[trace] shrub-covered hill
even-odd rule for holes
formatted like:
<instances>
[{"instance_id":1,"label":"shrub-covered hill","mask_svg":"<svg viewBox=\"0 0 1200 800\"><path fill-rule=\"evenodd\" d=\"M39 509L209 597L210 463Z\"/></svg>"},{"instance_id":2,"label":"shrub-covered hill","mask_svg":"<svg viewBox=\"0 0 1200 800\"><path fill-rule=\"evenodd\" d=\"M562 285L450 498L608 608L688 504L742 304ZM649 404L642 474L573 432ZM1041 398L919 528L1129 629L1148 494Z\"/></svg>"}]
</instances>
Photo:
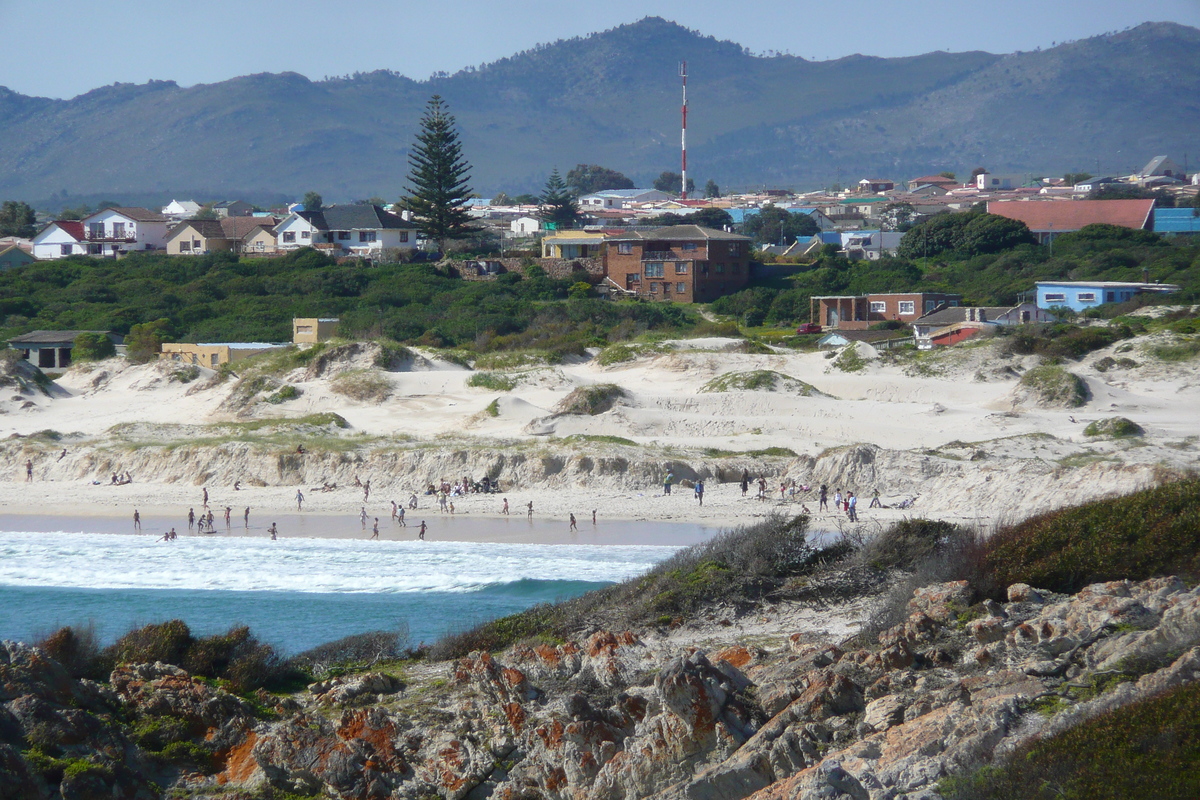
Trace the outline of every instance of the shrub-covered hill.
<instances>
[{"instance_id":1,"label":"shrub-covered hill","mask_svg":"<svg viewBox=\"0 0 1200 800\"><path fill-rule=\"evenodd\" d=\"M482 351L520 347L572 350L629 337L646 330L683 331L698 323L695 313L675 304L615 303L567 296L576 279L554 280L534 271L529 277L506 273L493 282L464 281L424 264L339 265L318 251L305 249L278 258L241 258L226 253L187 258L136 252L118 261L78 258L33 264L0 273L0 340L35 329L96 329L127 333L132 325L167 318L172 338L182 341L290 341L292 317L340 316L342 335L383 336L435 346L466 346Z\"/></svg>"}]
</instances>

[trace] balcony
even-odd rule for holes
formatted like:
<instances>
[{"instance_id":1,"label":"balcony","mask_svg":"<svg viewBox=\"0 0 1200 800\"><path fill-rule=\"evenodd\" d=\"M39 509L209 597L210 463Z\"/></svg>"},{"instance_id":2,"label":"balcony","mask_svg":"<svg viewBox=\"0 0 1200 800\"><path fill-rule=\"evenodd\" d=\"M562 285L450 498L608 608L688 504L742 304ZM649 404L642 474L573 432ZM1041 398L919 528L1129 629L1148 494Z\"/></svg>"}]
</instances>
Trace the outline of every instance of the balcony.
<instances>
[{"instance_id":1,"label":"balcony","mask_svg":"<svg viewBox=\"0 0 1200 800\"><path fill-rule=\"evenodd\" d=\"M643 250L641 260L644 261L665 261L684 260L684 256L681 255L672 250Z\"/></svg>"},{"instance_id":2,"label":"balcony","mask_svg":"<svg viewBox=\"0 0 1200 800\"><path fill-rule=\"evenodd\" d=\"M120 243L137 243L137 235L124 233L119 236L108 235L102 232L92 231L85 231L84 235L86 241L93 242Z\"/></svg>"}]
</instances>

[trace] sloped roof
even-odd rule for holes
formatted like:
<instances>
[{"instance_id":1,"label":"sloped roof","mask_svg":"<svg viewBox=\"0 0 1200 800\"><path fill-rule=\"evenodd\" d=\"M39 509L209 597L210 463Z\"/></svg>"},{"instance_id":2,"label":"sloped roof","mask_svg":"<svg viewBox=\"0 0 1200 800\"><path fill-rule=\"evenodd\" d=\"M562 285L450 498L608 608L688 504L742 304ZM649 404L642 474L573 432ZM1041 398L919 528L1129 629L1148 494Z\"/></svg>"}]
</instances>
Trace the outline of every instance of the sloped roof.
<instances>
[{"instance_id":1,"label":"sloped roof","mask_svg":"<svg viewBox=\"0 0 1200 800\"><path fill-rule=\"evenodd\" d=\"M909 180L908 183L927 184L958 184L957 179L951 179L941 175L929 175Z\"/></svg>"},{"instance_id":2,"label":"sloped roof","mask_svg":"<svg viewBox=\"0 0 1200 800\"><path fill-rule=\"evenodd\" d=\"M167 238L172 239L186 228L190 228L199 235L207 239L222 239L226 237L219 220L211 219L194 219L183 221L169 230Z\"/></svg>"},{"instance_id":3,"label":"sloped roof","mask_svg":"<svg viewBox=\"0 0 1200 800\"><path fill-rule=\"evenodd\" d=\"M393 229L412 229L416 226L397 215L386 211L379 206L351 204L352 205L335 205L327 207L318 212L295 212L298 216L302 217L319 230Z\"/></svg>"},{"instance_id":4,"label":"sloped roof","mask_svg":"<svg viewBox=\"0 0 1200 800\"><path fill-rule=\"evenodd\" d=\"M646 231L632 231L617 235L611 240L628 240L633 239L656 240L706 241L711 240L750 241L749 237L694 225L685 224L658 228Z\"/></svg>"},{"instance_id":5,"label":"sloped roof","mask_svg":"<svg viewBox=\"0 0 1200 800\"><path fill-rule=\"evenodd\" d=\"M72 342L79 335L83 333L91 333L109 335L109 331L81 330L70 330L58 331L37 330L9 339L10 344L55 344Z\"/></svg>"},{"instance_id":6,"label":"sloped roof","mask_svg":"<svg viewBox=\"0 0 1200 800\"><path fill-rule=\"evenodd\" d=\"M989 213L1024 222L1032 232L1062 232L1079 230L1088 224L1109 224L1132 229L1142 229L1148 227L1154 207L1154 199L1128 199L1124 200L1054 200L1032 201L989 201L987 208Z\"/></svg>"},{"instance_id":7,"label":"sloped roof","mask_svg":"<svg viewBox=\"0 0 1200 800\"><path fill-rule=\"evenodd\" d=\"M0 245L0 258L15 251L23 254L31 259L33 259L32 255L16 244L4 247Z\"/></svg>"},{"instance_id":8,"label":"sloped roof","mask_svg":"<svg viewBox=\"0 0 1200 800\"><path fill-rule=\"evenodd\" d=\"M102 210L111 210L121 214L133 220L141 222L163 222L168 221L166 217L160 213L143 207L113 207L111 208Z\"/></svg>"},{"instance_id":9,"label":"sloped roof","mask_svg":"<svg viewBox=\"0 0 1200 800\"><path fill-rule=\"evenodd\" d=\"M265 230L272 231L276 223L275 217L252 217L234 216L222 218L218 221L226 237L232 239L242 239L249 235L257 228L261 227Z\"/></svg>"},{"instance_id":10,"label":"sloped roof","mask_svg":"<svg viewBox=\"0 0 1200 800\"><path fill-rule=\"evenodd\" d=\"M47 229L43 229L43 233L52 225L56 226L61 230L71 236L78 241L83 241L84 237L84 229L82 221L78 220L56 220L47 225Z\"/></svg>"},{"instance_id":11,"label":"sloped roof","mask_svg":"<svg viewBox=\"0 0 1200 800\"><path fill-rule=\"evenodd\" d=\"M948 325L961 322L968 321L972 307L966 306L947 306L938 309L915 320L913 324L920 325ZM982 312L982 318L975 320L982 322L998 319L1013 308L1010 307L974 307L978 312Z\"/></svg>"}]
</instances>

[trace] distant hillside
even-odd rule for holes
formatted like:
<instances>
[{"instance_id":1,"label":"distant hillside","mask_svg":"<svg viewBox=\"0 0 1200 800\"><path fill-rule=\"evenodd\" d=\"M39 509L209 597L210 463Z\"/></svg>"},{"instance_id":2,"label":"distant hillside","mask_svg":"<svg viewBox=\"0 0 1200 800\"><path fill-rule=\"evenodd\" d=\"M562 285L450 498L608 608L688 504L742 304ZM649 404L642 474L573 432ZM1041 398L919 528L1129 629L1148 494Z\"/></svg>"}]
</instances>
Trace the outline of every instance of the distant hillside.
<instances>
[{"instance_id":1,"label":"distant hillside","mask_svg":"<svg viewBox=\"0 0 1200 800\"><path fill-rule=\"evenodd\" d=\"M481 67L422 82L384 71L316 82L293 73L253 75L184 89L169 81L104 87L66 101L28 97L0 88L0 195L42 202L65 191L68 195L296 196L314 188L331 200L400 196L407 171L407 150L425 101L435 92L444 96L459 120L477 191L537 189L553 165L565 170L580 162L605 164L647 184L655 174L678 166L678 61L689 61L690 141L694 177L730 187L761 185L811 187L872 176L900 178L932 170L964 170L980 164L1005 171L1053 171L1136 166L1161 153L1200 152L1200 30L1163 22L1038 52L999 56L981 52L939 53L896 59L853 56L823 63L789 56L756 57L735 44L706 37L656 17L601 33L546 45Z\"/></svg>"}]
</instances>

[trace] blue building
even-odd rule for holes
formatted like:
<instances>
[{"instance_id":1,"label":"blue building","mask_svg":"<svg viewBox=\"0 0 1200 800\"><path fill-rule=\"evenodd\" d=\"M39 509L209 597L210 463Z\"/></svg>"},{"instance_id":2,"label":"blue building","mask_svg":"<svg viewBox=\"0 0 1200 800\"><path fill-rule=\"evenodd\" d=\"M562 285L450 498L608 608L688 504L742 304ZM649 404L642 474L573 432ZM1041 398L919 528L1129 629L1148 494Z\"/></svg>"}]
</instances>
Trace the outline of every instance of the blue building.
<instances>
[{"instance_id":1,"label":"blue building","mask_svg":"<svg viewBox=\"0 0 1200 800\"><path fill-rule=\"evenodd\" d=\"M1153 283L1097 281L1038 281L1036 285L1038 309L1067 308L1079 312L1107 303L1115 303L1126 302L1143 293L1167 293L1179 291L1179 286L1167 284Z\"/></svg>"},{"instance_id":2,"label":"blue building","mask_svg":"<svg viewBox=\"0 0 1200 800\"><path fill-rule=\"evenodd\" d=\"M1195 234L1200 233L1200 216L1196 216L1200 209L1192 208L1157 208L1154 215L1153 228L1154 232L1161 234Z\"/></svg>"}]
</instances>

